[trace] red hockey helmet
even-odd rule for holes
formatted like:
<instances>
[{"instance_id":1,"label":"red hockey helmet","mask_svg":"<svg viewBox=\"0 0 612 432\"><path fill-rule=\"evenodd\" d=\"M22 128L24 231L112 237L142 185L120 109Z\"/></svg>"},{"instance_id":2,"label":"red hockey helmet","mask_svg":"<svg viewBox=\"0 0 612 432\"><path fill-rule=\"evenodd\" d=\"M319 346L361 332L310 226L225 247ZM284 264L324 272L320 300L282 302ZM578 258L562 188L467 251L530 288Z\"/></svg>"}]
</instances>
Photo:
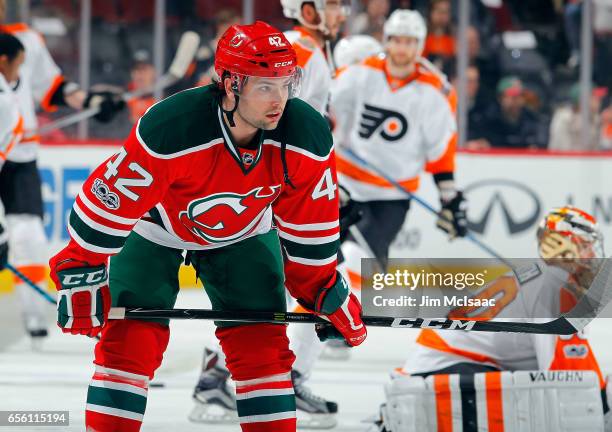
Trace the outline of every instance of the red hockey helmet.
<instances>
[{"instance_id":1,"label":"red hockey helmet","mask_svg":"<svg viewBox=\"0 0 612 432\"><path fill-rule=\"evenodd\" d=\"M258 21L250 25L233 25L224 33L218 43L215 58L215 71L221 79L229 74L234 85L233 91L239 93L244 80L236 78L244 78L251 76L277 78L288 77L294 78L292 88L293 97L299 89L299 79L301 75L300 69L297 64L297 54L282 32L262 21Z\"/></svg>"}]
</instances>

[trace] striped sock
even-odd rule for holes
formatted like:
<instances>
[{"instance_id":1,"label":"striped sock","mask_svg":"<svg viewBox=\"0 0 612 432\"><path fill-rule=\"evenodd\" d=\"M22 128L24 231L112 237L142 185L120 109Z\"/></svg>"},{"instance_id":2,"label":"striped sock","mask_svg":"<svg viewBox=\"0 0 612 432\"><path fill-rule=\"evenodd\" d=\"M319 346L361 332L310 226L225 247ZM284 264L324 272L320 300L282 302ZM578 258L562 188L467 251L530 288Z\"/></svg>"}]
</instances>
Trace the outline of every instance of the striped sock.
<instances>
[{"instance_id":1,"label":"striped sock","mask_svg":"<svg viewBox=\"0 0 612 432\"><path fill-rule=\"evenodd\" d=\"M236 391L237 409L240 423L243 432L296 432L296 410L295 396L290 373L285 373L256 379L241 381L236 381Z\"/></svg>"},{"instance_id":2,"label":"striped sock","mask_svg":"<svg viewBox=\"0 0 612 432\"><path fill-rule=\"evenodd\" d=\"M86 412L86 426L88 432L109 432L113 431L132 432L138 432L141 426L146 406L148 384L149 380L147 376L130 373L119 370L97 366L88 390Z\"/></svg>"}]
</instances>

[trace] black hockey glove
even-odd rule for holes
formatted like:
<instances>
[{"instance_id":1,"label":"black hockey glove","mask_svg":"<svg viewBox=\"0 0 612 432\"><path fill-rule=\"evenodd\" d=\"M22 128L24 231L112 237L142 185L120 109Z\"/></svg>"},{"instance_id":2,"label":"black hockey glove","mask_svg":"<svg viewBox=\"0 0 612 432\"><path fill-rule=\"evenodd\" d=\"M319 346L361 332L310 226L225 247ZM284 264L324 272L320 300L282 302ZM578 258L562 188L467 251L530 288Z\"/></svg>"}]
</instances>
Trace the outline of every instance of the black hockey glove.
<instances>
[{"instance_id":1,"label":"black hockey glove","mask_svg":"<svg viewBox=\"0 0 612 432\"><path fill-rule=\"evenodd\" d=\"M450 239L453 239L457 237L464 237L467 233L467 217L466 219L467 201L464 199L462 191L457 191L457 193L453 199L441 202L442 207L436 224L438 228L448 233Z\"/></svg>"},{"instance_id":2,"label":"black hockey glove","mask_svg":"<svg viewBox=\"0 0 612 432\"><path fill-rule=\"evenodd\" d=\"M348 233L349 228L360 220L362 216L362 211L358 206L355 201L352 200L348 191L343 186L339 185L339 200L340 206L339 215L340 237L341 244L345 239Z\"/></svg>"},{"instance_id":3,"label":"black hockey glove","mask_svg":"<svg viewBox=\"0 0 612 432\"><path fill-rule=\"evenodd\" d=\"M83 107L85 109L98 106L100 107L100 111L93 117L101 123L109 123L115 116L115 115L125 107L125 103L119 94L108 91L90 91L85 100Z\"/></svg>"}]
</instances>

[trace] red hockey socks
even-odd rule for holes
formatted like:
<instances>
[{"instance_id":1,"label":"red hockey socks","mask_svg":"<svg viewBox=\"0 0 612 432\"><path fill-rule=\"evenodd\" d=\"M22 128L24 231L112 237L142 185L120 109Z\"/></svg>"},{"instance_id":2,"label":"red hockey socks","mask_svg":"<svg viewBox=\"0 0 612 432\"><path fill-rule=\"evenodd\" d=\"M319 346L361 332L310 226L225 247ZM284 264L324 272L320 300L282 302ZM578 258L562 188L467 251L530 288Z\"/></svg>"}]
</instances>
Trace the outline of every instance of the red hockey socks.
<instances>
[{"instance_id":1,"label":"red hockey socks","mask_svg":"<svg viewBox=\"0 0 612 432\"><path fill-rule=\"evenodd\" d=\"M289 349L289 343L286 334L286 325L258 324L232 327L219 328L216 333L227 358L227 366L236 384L237 409L242 432L296 432L295 397L290 372L295 357Z\"/></svg>"}]
</instances>

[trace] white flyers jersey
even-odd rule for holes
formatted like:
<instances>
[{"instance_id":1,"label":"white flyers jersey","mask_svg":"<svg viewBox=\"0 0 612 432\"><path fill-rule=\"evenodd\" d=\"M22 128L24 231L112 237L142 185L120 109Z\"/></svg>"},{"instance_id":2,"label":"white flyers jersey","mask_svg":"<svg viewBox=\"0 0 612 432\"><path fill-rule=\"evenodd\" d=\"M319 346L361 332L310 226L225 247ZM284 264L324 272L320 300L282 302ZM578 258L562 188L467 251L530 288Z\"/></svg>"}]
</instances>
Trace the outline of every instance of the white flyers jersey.
<instances>
[{"instance_id":1,"label":"white flyers jersey","mask_svg":"<svg viewBox=\"0 0 612 432\"><path fill-rule=\"evenodd\" d=\"M48 112L53 110L50 101L53 94L63 81L60 70L51 57L41 36L25 24L13 24L0 27L0 31L8 32L18 38L25 47L25 60L20 69L19 80L15 83L10 84L19 102L19 110L23 118L25 132L37 129L36 108L35 103ZM39 136L32 136L22 140L9 155L8 160L19 162L28 162L36 159L39 142Z\"/></svg>"},{"instance_id":2,"label":"white flyers jersey","mask_svg":"<svg viewBox=\"0 0 612 432\"><path fill-rule=\"evenodd\" d=\"M0 168L11 150L20 139L23 132L23 119L19 112L17 98L1 73L0 74Z\"/></svg>"},{"instance_id":3,"label":"white flyers jersey","mask_svg":"<svg viewBox=\"0 0 612 432\"><path fill-rule=\"evenodd\" d=\"M443 75L430 71L418 64L413 74L401 81L388 75L385 56L372 56L358 64L349 66L338 74L332 86L330 107L331 115L337 120L333 135L339 148L347 148L379 169L383 171L410 191L417 191L419 175L424 169L432 173L453 172L456 141L456 120L455 116L456 96L454 90ZM337 165L340 182L350 191L352 198L358 201L405 199L405 195L383 179L353 164L337 153Z\"/></svg>"},{"instance_id":4,"label":"white flyers jersey","mask_svg":"<svg viewBox=\"0 0 612 432\"><path fill-rule=\"evenodd\" d=\"M422 330L403 368L404 372L412 374L435 371L463 362L484 364L503 370L593 370L599 375L602 386L604 382L600 369L584 333L567 336L539 334L492 332L446 331L428 329ZM578 300L568 288L570 280L567 273L555 267L540 262L519 270L519 278L526 280L519 285L517 276L511 273L505 275L492 282L482 292L482 298L497 298L496 306L485 308L469 318L482 318L498 320L544 322L549 321L554 318L537 318L530 320L529 317L551 317L551 311L559 311L554 317L572 308ZM448 317L467 316L467 307L450 310Z\"/></svg>"},{"instance_id":5,"label":"white flyers jersey","mask_svg":"<svg viewBox=\"0 0 612 432\"><path fill-rule=\"evenodd\" d=\"M292 31L285 32L285 36L292 45L297 54L298 65L301 67L303 75L301 89L299 98L305 101L318 111L325 116L327 112L330 90L332 82L332 71L326 59L324 52L313 37L299 27L295 27Z\"/></svg>"}]
</instances>

